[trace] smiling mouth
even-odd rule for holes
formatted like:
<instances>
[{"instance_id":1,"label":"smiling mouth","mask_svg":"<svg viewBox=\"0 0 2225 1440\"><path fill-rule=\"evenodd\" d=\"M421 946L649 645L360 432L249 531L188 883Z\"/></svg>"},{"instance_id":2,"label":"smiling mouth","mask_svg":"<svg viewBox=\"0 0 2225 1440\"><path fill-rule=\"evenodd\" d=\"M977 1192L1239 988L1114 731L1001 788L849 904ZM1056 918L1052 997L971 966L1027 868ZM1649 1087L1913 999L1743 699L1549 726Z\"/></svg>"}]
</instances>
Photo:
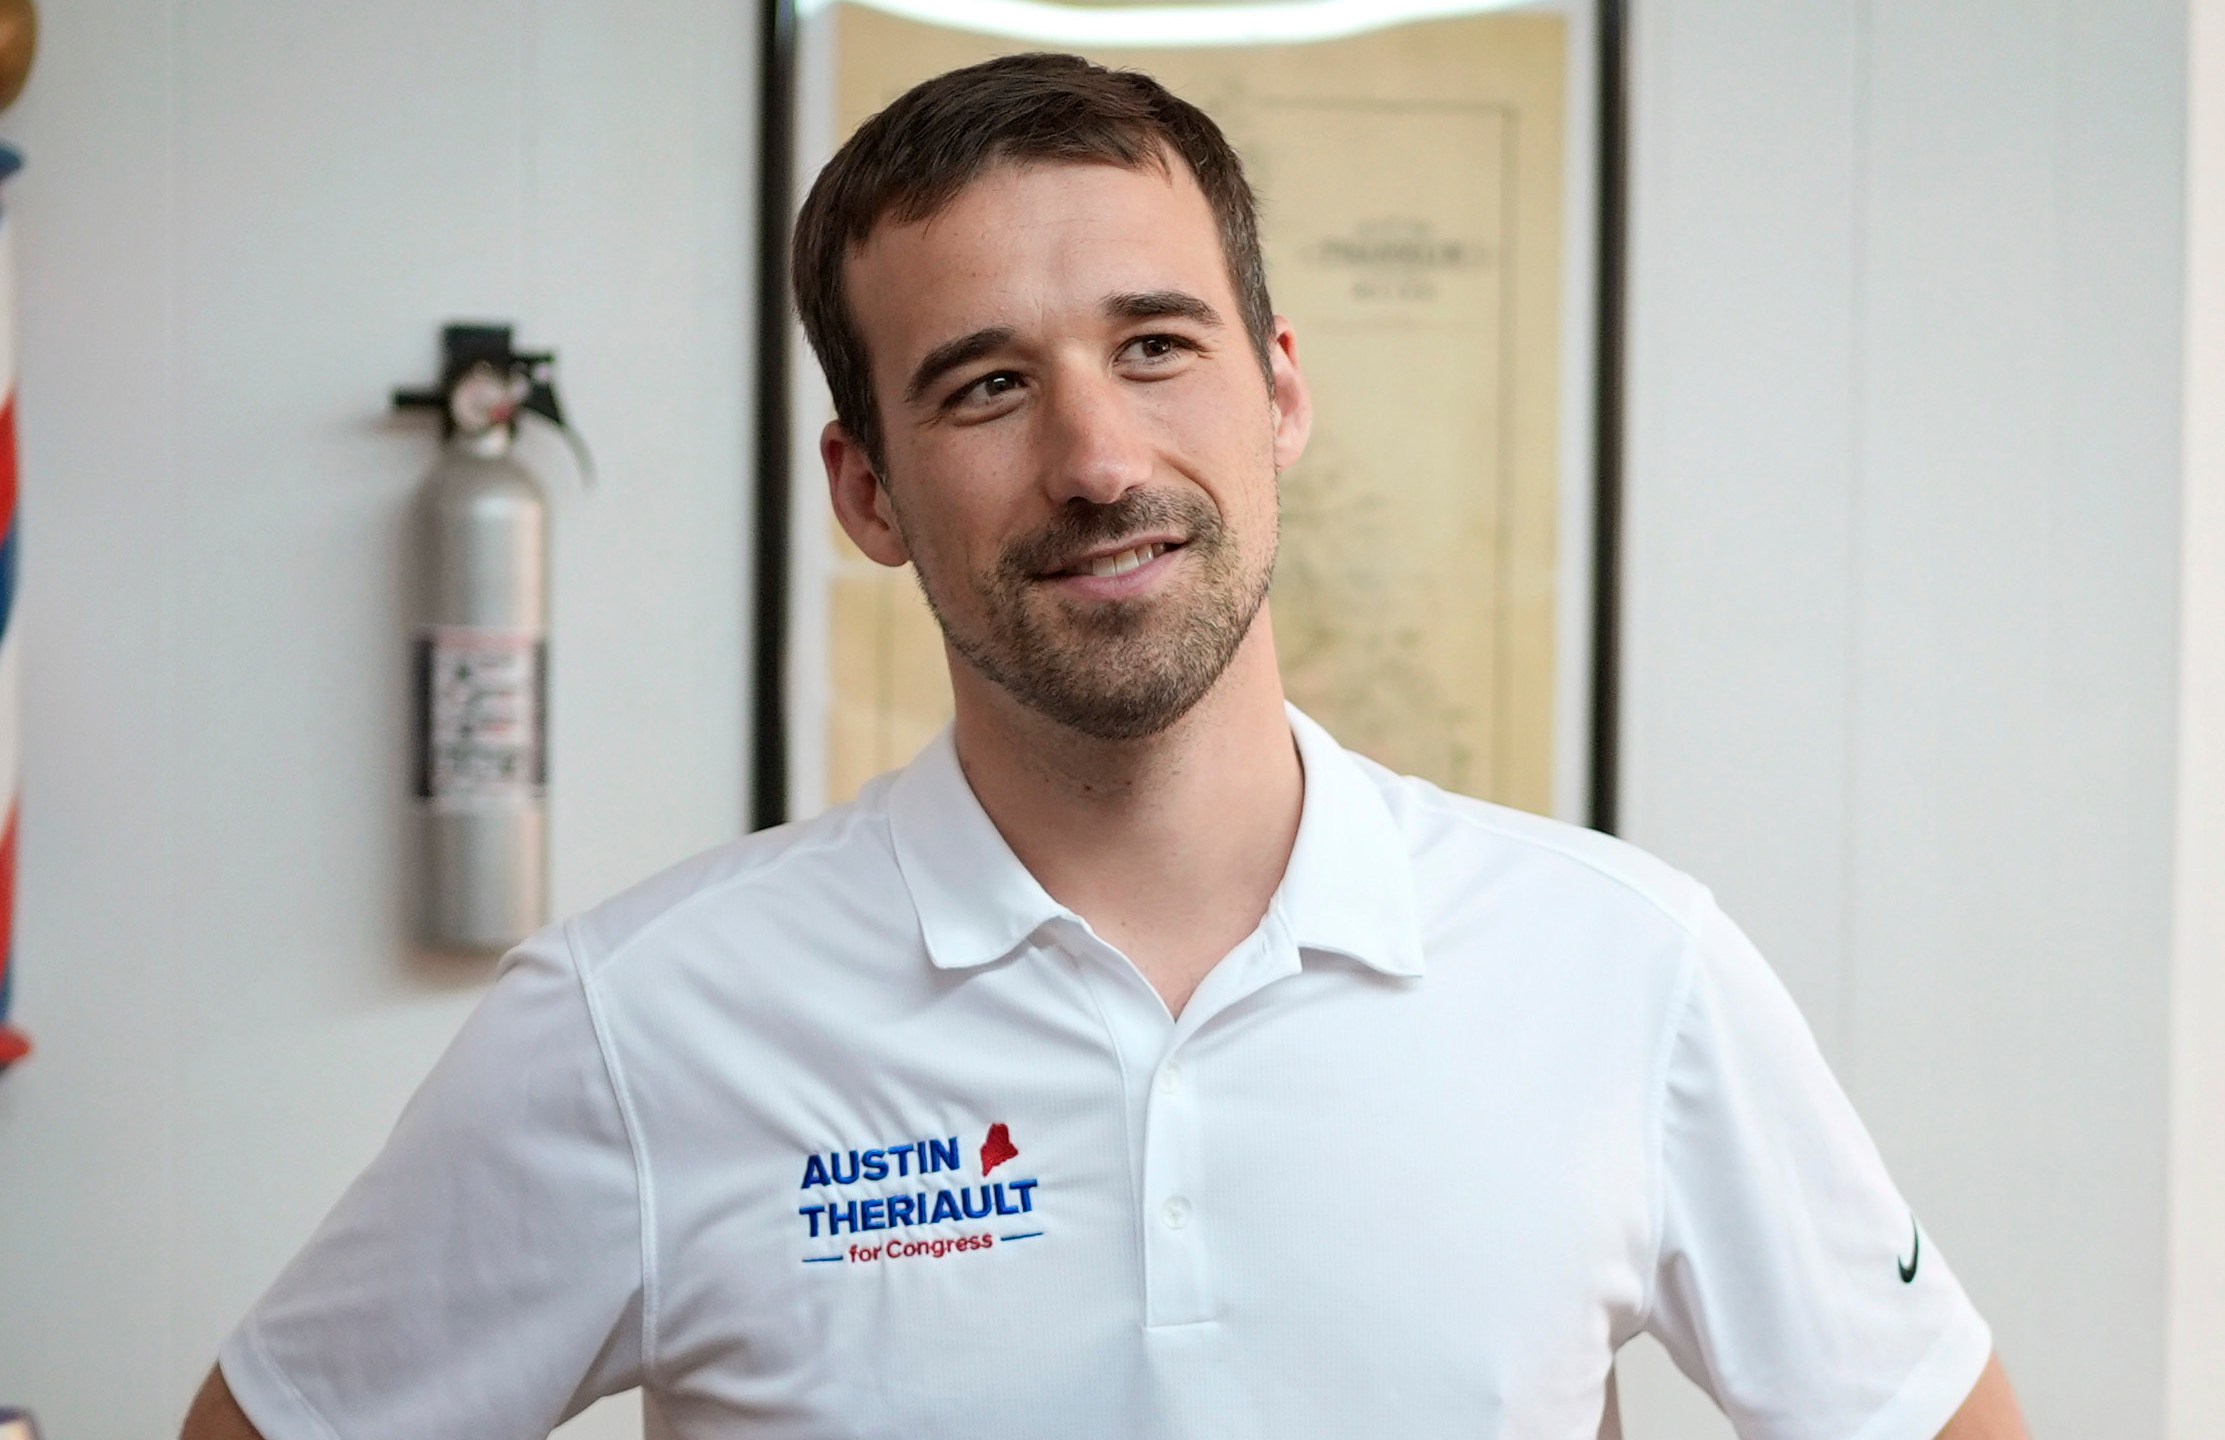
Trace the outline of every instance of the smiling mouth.
<instances>
[{"instance_id":1,"label":"smiling mouth","mask_svg":"<svg viewBox=\"0 0 2225 1440\"><path fill-rule=\"evenodd\" d=\"M1113 577L1132 571L1168 552L1179 547L1177 542L1154 542L1113 553L1095 556L1053 573L1057 577L1091 576L1096 577Z\"/></svg>"}]
</instances>

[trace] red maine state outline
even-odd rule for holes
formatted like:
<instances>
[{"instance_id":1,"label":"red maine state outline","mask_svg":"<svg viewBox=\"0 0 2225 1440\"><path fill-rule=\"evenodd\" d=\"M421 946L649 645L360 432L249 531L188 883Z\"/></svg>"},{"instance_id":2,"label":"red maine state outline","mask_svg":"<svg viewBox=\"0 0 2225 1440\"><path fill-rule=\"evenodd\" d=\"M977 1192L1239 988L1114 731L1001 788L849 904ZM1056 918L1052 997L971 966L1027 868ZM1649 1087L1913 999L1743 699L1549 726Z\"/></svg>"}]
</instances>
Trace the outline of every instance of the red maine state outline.
<instances>
[{"instance_id":1,"label":"red maine state outline","mask_svg":"<svg viewBox=\"0 0 2225 1440\"><path fill-rule=\"evenodd\" d=\"M980 1148L981 1172L985 1177L1000 1165L1018 1156L1019 1151L1011 1139L1008 1127L1004 1122L996 1122L991 1125Z\"/></svg>"}]
</instances>

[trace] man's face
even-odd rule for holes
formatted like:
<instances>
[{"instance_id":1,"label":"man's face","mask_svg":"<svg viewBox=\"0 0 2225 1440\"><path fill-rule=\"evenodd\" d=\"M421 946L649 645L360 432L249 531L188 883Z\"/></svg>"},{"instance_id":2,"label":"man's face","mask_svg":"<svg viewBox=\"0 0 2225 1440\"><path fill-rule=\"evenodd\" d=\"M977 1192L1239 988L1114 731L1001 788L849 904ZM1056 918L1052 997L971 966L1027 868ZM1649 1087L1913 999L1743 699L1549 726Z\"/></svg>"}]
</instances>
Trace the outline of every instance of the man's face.
<instances>
[{"instance_id":1,"label":"man's face","mask_svg":"<svg viewBox=\"0 0 2225 1440\"><path fill-rule=\"evenodd\" d=\"M1277 539L1276 475L1302 451L1310 415L1288 326L1277 321L1273 391L1244 330L1208 202L1177 161L1170 174L1093 164L1002 165L925 223L880 226L847 265L848 294L870 361L885 440L883 477L837 426L821 441L838 517L866 554L886 564L912 563L952 651L973 671L1041 714L1098 739L1131 739L1163 731L1204 695L1238 652L1267 594Z\"/></svg>"}]
</instances>

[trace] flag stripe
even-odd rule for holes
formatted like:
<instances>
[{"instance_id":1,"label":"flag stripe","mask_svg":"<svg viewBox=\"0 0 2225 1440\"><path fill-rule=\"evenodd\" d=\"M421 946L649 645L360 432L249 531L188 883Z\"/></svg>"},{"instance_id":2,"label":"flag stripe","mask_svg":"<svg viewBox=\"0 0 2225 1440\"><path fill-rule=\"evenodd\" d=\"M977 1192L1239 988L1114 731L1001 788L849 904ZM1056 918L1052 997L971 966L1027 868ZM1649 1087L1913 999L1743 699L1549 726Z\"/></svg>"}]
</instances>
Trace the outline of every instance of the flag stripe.
<instances>
[{"instance_id":1,"label":"flag stripe","mask_svg":"<svg viewBox=\"0 0 2225 1440\"><path fill-rule=\"evenodd\" d=\"M13 638L10 634L17 575L17 535L15 527L9 527L4 540L0 540L0 638ZM16 714L11 711L6 719L0 723L12 727L16 722Z\"/></svg>"},{"instance_id":2,"label":"flag stripe","mask_svg":"<svg viewBox=\"0 0 2225 1440\"><path fill-rule=\"evenodd\" d=\"M17 507L18 473L16 419L16 400L13 391L7 391L4 404L0 406L0 528L13 529Z\"/></svg>"}]
</instances>

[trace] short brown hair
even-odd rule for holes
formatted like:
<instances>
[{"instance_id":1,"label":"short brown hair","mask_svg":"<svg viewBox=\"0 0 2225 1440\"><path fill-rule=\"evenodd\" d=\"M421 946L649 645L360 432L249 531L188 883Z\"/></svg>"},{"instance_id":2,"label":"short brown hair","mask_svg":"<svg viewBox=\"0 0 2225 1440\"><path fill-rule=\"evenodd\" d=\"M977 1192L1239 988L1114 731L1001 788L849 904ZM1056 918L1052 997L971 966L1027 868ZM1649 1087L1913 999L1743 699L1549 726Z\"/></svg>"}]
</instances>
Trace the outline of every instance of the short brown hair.
<instances>
[{"instance_id":1,"label":"short brown hair","mask_svg":"<svg viewBox=\"0 0 2225 1440\"><path fill-rule=\"evenodd\" d=\"M827 378L837 417L879 472L884 446L865 348L844 289L844 262L886 217L914 224L940 212L969 184L998 162L1058 161L1168 170L1170 152L1186 165L1212 208L1241 318L1264 371L1268 367L1274 320L1257 233L1256 202L1236 154L1212 119L1141 72L1111 69L1069 54L1029 53L998 58L939 75L914 87L864 123L818 175L797 219L793 256L794 296L805 331Z\"/></svg>"}]
</instances>

